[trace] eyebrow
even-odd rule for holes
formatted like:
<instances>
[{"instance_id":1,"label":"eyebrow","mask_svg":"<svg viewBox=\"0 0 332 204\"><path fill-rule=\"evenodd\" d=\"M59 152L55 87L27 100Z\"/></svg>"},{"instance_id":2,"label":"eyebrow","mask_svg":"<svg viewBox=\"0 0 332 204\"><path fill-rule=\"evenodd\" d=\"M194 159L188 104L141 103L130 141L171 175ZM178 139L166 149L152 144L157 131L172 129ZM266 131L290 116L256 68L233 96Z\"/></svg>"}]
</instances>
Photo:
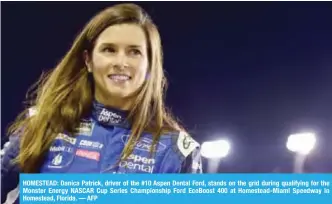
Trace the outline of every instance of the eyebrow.
<instances>
[{"instance_id":1,"label":"eyebrow","mask_svg":"<svg viewBox=\"0 0 332 204\"><path fill-rule=\"evenodd\" d=\"M101 46L107 46L116 47L117 45L113 43L102 43ZM130 45L127 47L134 48L142 48L142 46L140 45Z\"/></svg>"}]
</instances>

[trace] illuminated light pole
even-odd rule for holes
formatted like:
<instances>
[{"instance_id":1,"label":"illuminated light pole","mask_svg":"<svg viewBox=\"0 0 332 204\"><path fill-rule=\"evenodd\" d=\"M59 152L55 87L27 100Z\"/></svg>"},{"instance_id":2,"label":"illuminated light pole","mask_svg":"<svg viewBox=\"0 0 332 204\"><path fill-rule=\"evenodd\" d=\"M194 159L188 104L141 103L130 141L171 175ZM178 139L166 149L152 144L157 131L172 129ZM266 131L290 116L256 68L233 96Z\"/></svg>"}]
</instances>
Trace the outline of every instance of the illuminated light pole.
<instances>
[{"instance_id":1,"label":"illuminated light pole","mask_svg":"<svg viewBox=\"0 0 332 204\"><path fill-rule=\"evenodd\" d=\"M219 164L222 158L225 158L229 154L231 147L230 143L226 140L222 139L221 140L211 141L204 142L201 147L201 155L206 158L208 159L208 169L207 171L211 173L217 171Z\"/></svg>"},{"instance_id":2,"label":"illuminated light pole","mask_svg":"<svg viewBox=\"0 0 332 204\"><path fill-rule=\"evenodd\" d=\"M286 146L288 150L295 153L294 170L295 173L303 173L304 169L304 164L307 156L314 148L316 144L316 134L311 132L303 132L305 133L301 133L293 134L289 136L287 141Z\"/></svg>"}]
</instances>

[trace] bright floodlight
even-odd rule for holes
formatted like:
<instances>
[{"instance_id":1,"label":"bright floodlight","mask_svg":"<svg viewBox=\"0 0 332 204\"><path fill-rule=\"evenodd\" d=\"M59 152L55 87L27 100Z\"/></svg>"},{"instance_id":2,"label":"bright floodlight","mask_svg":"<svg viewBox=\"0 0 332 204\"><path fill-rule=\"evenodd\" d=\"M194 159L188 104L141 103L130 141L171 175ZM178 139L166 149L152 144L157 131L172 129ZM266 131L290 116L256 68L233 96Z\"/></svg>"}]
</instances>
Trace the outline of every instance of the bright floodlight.
<instances>
[{"instance_id":1,"label":"bright floodlight","mask_svg":"<svg viewBox=\"0 0 332 204\"><path fill-rule=\"evenodd\" d=\"M316 141L316 135L313 133L299 133L297 134L293 134L288 137L287 143L286 145L289 150L293 152L296 152L300 154L305 154L303 155L309 154L311 150L315 147Z\"/></svg>"},{"instance_id":2,"label":"bright floodlight","mask_svg":"<svg viewBox=\"0 0 332 204\"><path fill-rule=\"evenodd\" d=\"M216 140L218 141L213 141L205 142L202 144L201 151L202 156L208 158L214 158L214 159L218 158L222 158L227 156L229 152L230 148L230 145L228 141L224 140Z\"/></svg>"}]
</instances>

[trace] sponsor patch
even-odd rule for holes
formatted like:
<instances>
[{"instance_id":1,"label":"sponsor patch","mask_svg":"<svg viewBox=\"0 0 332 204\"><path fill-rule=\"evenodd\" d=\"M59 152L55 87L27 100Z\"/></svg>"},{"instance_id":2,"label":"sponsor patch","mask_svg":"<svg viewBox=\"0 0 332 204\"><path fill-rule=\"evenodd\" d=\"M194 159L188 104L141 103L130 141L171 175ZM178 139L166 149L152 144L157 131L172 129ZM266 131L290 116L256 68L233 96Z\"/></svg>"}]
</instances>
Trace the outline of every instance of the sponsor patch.
<instances>
[{"instance_id":1,"label":"sponsor patch","mask_svg":"<svg viewBox=\"0 0 332 204\"><path fill-rule=\"evenodd\" d=\"M69 137L69 136L62 133L61 133L55 138L58 139L63 140L74 145L76 144L76 140L78 139L71 137Z\"/></svg>"},{"instance_id":2,"label":"sponsor patch","mask_svg":"<svg viewBox=\"0 0 332 204\"><path fill-rule=\"evenodd\" d=\"M127 160L124 160L120 162L119 166L126 169L130 170L133 172L138 172L153 173L156 161L155 160L155 159L145 157L133 154L131 154L128 158Z\"/></svg>"},{"instance_id":3,"label":"sponsor patch","mask_svg":"<svg viewBox=\"0 0 332 204\"><path fill-rule=\"evenodd\" d=\"M195 149L200 146L199 145L194 139L193 139L188 135L183 132L180 132L177 142L177 145L181 153L186 157Z\"/></svg>"},{"instance_id":4,"label":"sponsor patch","mask_svg":"<svg viewBox=\"0 0 332 204\"><path fill-rule=\"evenodd\" d=\"M76 134L81 135L87 136L91 136L93 131L94 126L95 124L93 122L89 121L83 121L85 122L81 122L79 127L76 130Z\"/></svg>"},{"instance_id":5,"label":"sponsor patch","mask_svg":"<svg viewBox=\"0 0 332 204\"><path fill-rule=\"evenodd\" d=\"M58 154L58 155L54 157L51 163L55 166L58 166L62 163L63 157L61 154Z\"/></svg>"},{"instance_id":6,"label":"sponsor patch","mask_svg":"<svg viewBox=\"0 0 332 204\"><path fill-rule=\"evenodd\" d=\"M50 150L48 151L53 152L71 152L74 150L70 147L62 146L51 146Z\"/></svg>"},{"instance_id":7,"label":"sponsor patch","mask_svg":"<svg viewBox=\"0 0 332 204\"><path fill-rule=\"evenodd\" d=\"M79 144L80 147L89 147L95 149L102 149L104 145L102 143L94 141L85 140L81 140Z\"/></svg>"},{"instance_id":8,"label":"sponsor patch","mask_svg":"<svg viewBox=\"0 0 332 204\"><path fill-rule=\"evenodd\" d=\"M150 148L151 150L153 140L148 138L142 138L136 143L135 148L135 149L143 151L150 152ZM157 142L156 145L156 152L160 152L165 150L166 149L166 145L161 142ZM127 142L129 135L123 135L122 138L123 143L125 144Z\"/></svg>"},{"instance_id":9,"label":"sponsor patch","mask_svg":"<svg viewBox=\"0 0 332 204\"><path fill-rule=\"evenodd\" d=\"M82 157L93 160L99 161L100 157L100 153L99 152L91 151L80 149L79 149L76 151L76 155Z\"/></svg>"},{"instance_id":10,"label":"sponsor patch","mask_svg":"<svg viewBox=\"0 0 332 204\"><path fill-rule=\"evenodd\" d=\"M120 123L124 120L121 115L118 114L114 112L112 112L104 108L103 108L98 118L99 123L100 122L103 122L115 124L119 124Z\"/></svg>"}]
</instances>

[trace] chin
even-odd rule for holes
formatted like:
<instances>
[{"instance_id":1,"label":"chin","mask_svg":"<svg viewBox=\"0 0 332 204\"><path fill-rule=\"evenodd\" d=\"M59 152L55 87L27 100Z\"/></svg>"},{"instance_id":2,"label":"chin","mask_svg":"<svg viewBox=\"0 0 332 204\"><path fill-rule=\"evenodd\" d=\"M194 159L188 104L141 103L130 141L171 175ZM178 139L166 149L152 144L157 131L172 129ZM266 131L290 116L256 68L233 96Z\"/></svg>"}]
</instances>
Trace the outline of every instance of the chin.
<instances>
[{"instance_id":1,"label":"chin","mask_svg":"<svg viewBox=\"0 0 332 204\"><path fill-rule=\"evenodd\" d=\"M121 90L114 90L110 91L109 89L108 93L110 96L118 98L125 98L129 96L130 94L128 92Z\"/></svg>"},{"instance_id":2,"label":"chin","mask_svg":"<svg viewBox=\"0 0 332 204\"><path fill-rule=\"evenodd\" d=\"M112 97L120 98L124 98L128 95L127 94L119 92L109 92L109 95Z\"/></svg>"}]
</instances>

